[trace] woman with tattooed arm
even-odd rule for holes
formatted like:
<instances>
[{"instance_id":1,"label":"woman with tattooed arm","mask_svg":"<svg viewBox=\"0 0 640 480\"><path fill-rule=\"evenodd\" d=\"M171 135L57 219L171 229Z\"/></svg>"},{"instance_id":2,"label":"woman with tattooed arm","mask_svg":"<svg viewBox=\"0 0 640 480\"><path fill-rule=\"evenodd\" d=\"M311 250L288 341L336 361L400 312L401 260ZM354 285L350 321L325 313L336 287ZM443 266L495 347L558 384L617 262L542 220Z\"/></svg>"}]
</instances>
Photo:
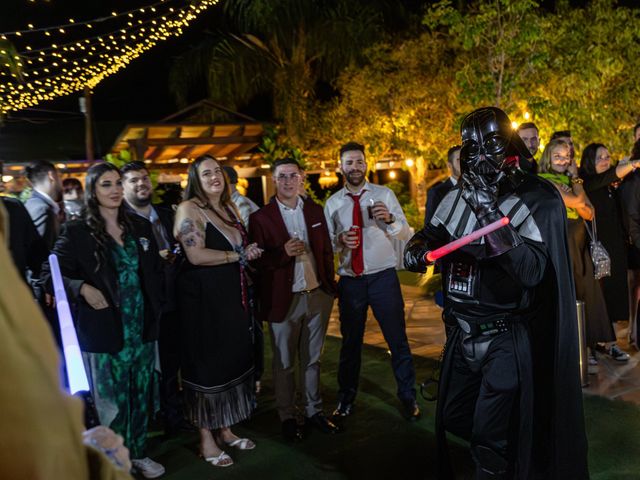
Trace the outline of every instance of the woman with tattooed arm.
<instances>
[{"instance_id":1,"label":"woman with tattooed arm","mask_svg":"<svg viewBox=\"0 0 640 480\"><path fill-rule=\"evenodd\" d=\"M231 199L228 179L217 161L210 156L200 156L190 166L184 200L178 207L174 229L186 257L177 282L182 338L182 379L185 396L185 411L187 418L200 430L200 453L205 460L215 466L232 466L233 460L222 448L232 447L247 451L256 447L250 439L238 438L229 428L251 416L255 400L252 349L252 302L249 285L248 262L259 257L262 252L255 244L248 244L245 228Z\"/></svg>"}]
</instances>

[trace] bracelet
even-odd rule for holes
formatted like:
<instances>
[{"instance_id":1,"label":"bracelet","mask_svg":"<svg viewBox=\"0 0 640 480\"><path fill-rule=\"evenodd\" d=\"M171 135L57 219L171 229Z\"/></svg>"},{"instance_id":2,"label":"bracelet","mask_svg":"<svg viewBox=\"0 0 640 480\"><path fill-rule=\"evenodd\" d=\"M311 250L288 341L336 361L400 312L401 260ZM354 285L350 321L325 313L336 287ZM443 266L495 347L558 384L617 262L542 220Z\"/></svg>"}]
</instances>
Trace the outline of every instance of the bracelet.
<instances>
[{"instance_id":1,"label":"bracelet","mask_svg":"<svg viewBox=\"0 0 640 480\"><path fill-rule=\"evenodd\" d=\"M574 184L583 184L583 179L578 177L574 177L572 178L571 179L571 183Z\"/></svg>"},{"instance_id":2,"label":"bracelet","mask_svg":"<svg viewBox=\"0 0 640 480\"><path fill-rule=\"evenodd\" d=\"M225 263L230 263L229 260L229 252L227 251L225 251Z\"/></svg>"}]
</instances>

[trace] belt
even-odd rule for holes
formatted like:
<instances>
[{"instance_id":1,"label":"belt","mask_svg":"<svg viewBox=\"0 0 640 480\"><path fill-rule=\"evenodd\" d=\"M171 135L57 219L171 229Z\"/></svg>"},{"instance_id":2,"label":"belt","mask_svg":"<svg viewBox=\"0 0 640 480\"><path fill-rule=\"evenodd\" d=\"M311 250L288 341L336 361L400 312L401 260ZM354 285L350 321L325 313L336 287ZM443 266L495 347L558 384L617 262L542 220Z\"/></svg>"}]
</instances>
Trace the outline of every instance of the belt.
<instances>
[{"instance_id":1,"label":"belt","mask_svg":"<svg viewBox=\"0 0 640 480\"><path fill-rule=\"evenodd\" d=\"M474 317L463 315L457 313L454 315L460 328L467 334L473 337L482 336L491 336L497 334L506 332L511 329L511 323L518 320L507 315L494 315L486 317Z\"/></svg>"},{"instance_id":2,"label":"belt","mask_svg":"<svg viewBox=\"0 0 640 480\"><path fill-rule=\"evenodd\" d=\"M295 294L307 295L312 293L316 291L320 287L315 287L317 288L304 290L293 292Z\"/></svg>"}]
</instances>

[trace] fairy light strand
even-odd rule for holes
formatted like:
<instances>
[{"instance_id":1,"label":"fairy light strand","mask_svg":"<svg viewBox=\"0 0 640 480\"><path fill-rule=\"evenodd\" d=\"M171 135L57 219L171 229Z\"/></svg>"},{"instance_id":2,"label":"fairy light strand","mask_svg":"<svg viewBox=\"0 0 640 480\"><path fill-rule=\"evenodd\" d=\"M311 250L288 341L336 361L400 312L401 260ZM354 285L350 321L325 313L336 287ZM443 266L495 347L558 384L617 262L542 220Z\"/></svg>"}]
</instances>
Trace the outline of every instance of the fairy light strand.
<instances>
[{"instance_id":1,"label":"fairy light strand","mask_svg":"<svg viewBox=\"0 0 640 480\"><path fill-rule=\"evenodd\" d=\"M45 101L81 90L86 87L93 88L107 77L119 71L158 43L171 37L180 35L200 13L217 3L217 0L198 0L180 8L173 8L138 23L131 22L127 25L117 30L59 45L54 43L45 49L27 50L28 56L19 57L18 61L22 69L21 74L4 72L0 78L0 112L5 113L31 107Z\"/></svg>"}]
</instances>

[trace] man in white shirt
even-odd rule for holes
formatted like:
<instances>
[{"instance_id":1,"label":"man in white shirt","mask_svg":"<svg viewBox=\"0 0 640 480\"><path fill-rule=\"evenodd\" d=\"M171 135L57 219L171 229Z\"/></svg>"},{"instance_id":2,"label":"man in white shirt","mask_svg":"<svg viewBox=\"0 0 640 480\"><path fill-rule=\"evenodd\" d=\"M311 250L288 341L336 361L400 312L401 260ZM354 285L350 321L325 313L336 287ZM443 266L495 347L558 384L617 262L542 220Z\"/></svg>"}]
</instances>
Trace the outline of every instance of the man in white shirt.
<instances>
[{"instance_id":1,"label":"man in white shirt","mask_svg":"<svg viewBox=\"0 0 640 480\"><path fill-rule=\"evenodd\" d=\"M325 214L334 250L340 257L338 290L342 343L338 375L339 391L339 402L334 414L337 418L351 415L357 391L361 361L361 352L368 307L371 307L391 352L393 369L397 384L397 394L402 403L406 418L413 421L420 417L420 412L415 399L415 372L405 329L404 304L399 282L395 268L397 261L391 238L405 240L410 237L410 229L403 212L393 192L387 187L372 184L366 181L367 166L363 146L351 141L340 148L341 171L346 181L345 187L330 197L325 206Z\"/></svg>"},{"instance_id":2,"label":"man in white shirt","mask_svg":"<svg viewBox=\"0 0 640 480\"><path fill-rule=\"evenodd\" d=\"M251 214L259 210L259 207L250 199L240 193L237 189L238 175L235 169L230 166L223 166L223 169L229 179L229 184L231 192L231 199L236 206L239 212L245 227L248 227L249 218Z\"/></svg>"}]
</instances>

